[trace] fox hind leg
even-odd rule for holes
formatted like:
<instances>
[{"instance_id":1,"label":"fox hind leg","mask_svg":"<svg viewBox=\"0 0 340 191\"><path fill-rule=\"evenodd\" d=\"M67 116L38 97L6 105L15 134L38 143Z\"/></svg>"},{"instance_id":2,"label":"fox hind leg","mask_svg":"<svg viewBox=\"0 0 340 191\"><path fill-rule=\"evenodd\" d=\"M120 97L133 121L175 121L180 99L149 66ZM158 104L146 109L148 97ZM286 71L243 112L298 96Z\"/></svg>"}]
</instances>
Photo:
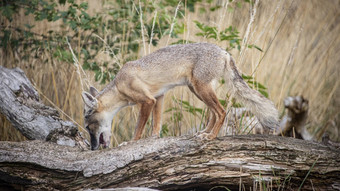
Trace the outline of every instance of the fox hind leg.
<instances>
[{"instance_id":1,"label":"fox hind leg","mask_svg":"<svg viewBox=\"0 0 340 191\"><path fill-rule=\"evenodd\" d=\"M210 110L210 115L209 113L210 117L208 123L205 129L197 133L197 135L204 133L210 133L213 128L216 121L216 118L215 113ZM191 92L195 94L197 98L201 100L203 102L204 102L203 100L198 93L196 93L194 88L191 84L189 85L188 86Z\"/></svg>"},{"instance_id":2,"label":"fox hind leg","mask_svg":"<svg viewBox=\"0 0 340 191\"><path fill-rule=\"evenodd\" d=\"M210 112L209 116L210 115L208 123L206 127L201 133L211 133L212 130L216 122L216 116L214 112L210 111Z\"/></svg>"},{"instance_id":3,"label":"fox hind leg","mask_svg":"<svg viewBox=\"0 0 340 191\"><path fill-rule=\"evenodd\" d=\"M193 83L193 88L196 93L203 102L208 106L212 113L213 113L212 118L207 127L205 132L199 135L200 138L205 139L214 139L217 135L218 134L220 129L223 124L225 119L226 113L219 101L212 87L211 88L211 84L207 83L206 83L197 82Z\"/></svg>"}]
</instances>

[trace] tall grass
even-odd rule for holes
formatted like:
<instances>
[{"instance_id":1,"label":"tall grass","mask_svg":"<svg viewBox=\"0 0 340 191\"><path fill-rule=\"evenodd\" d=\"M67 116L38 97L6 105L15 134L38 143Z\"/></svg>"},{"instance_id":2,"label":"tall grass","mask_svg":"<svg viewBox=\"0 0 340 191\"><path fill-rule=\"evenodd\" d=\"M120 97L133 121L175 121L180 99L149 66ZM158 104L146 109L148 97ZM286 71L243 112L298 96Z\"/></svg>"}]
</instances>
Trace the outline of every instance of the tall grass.
<instances>
[{"instance_id":1,"label":"tall grass","mask_svg":"<svg viewBox=\"0 0 340 191\"><path fill-rule=\"evenodd\" d=\"M222 47L227 47L227 43L196 36L198 30L194 22L195 20L215 26L220 30L230 25L234 26L239 30L244 43L242 47L246 47L247 44L255 44L265 51L261 52L255 49L242 48L242 54L237 50L231 50L233 57L237 59L237 64L243 73L251 75L268 88L270 98L281 111L283 111L283 99L290 95L302 95L309 100L310 105L309 116L307 124L310 132L318 138L325 132L329 132L333 140L340 140L339 122L340 91L338 78L339 74L340 32L340 14L339 3L333 0L321 1L300 1L288 0L272 1L257 1L252 5L244 3L242 8L237 8L237 1L226 3L215 1L222 6L218 11L201 13L199 8L210 6L204 2L197 5L195 13L187 11L178 14L184 14L184 34L179 38L187 41L215 43ZM51 105L44 96L50 100L66 114L61 116L66 120L70 120L67 116L81 125L83 124L83 103L81 97L82 87L85 80L100 90L104 86L94 82L92 72L86 71L86 75L79 75L79 68L53 58L48 50L36 56L32 52L32 56L27 60L20 60L17 53L2 50L0 58L1 65L8 67L21 67L42 95L42 99L47 105ZM175 135L192 134L199 130L208 118L206 106L201 102L185 87L179 87L166 93L164 104L164 111L170 108L177 108L178 113L172 111L163 113L163 123L168 131L167 135ZM139 107L126 107L114 118L113 129L114 134L113 141L114 145L131 139L137 119ZM157 47L147 46L148 35L141 36L140 55L151 52L174 42L179 39L164 38L160 41ZM113 61L108 55L112 52L108 46L98 57L98 62L108 61L115 63L123 61L126 53L124 47ZM18 134L2 116L1 119L1 140L22 140L11 138L10 134ZM195 116L183 109L182 105L175 100L186 101L194 108L202 108L204 116ZM105 1L104 5L98 3L94 4L89 1L89 6L92 13L111 7L109 1ZM38 33L46 33L50 28L59 26L46 23L35 24L39 25L32 30ZM220 99L225 99L226 90L224 86L218 86L217 91ZM17 19L16 25L21 25L32 22L32 18ZM148 137L151 133L151 118L143 135ZM149 16L149 20L156 19L157 9ZM129 28L124 35L128 35L133 29ZM179 6L186 6L187 1L183 1ZM173 23L176 19L176 15L173 15ZM105 41L105 36L98 37ZM138 9L138 0L136 4ZM125 63L117 63L121 65Z\"/></svg>"}]
</instances>

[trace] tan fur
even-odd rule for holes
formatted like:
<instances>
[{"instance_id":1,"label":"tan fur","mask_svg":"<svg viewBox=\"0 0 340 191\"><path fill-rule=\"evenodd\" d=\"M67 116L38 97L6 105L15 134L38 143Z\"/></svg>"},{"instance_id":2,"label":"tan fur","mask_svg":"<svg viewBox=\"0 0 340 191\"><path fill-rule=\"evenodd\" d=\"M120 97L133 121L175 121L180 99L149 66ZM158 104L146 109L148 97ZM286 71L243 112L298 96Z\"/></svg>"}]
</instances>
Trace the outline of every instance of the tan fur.
<instances>
[{"instance_id":1,"label":"tan fur","mask_svg":"<svg viewBox=\"0 0 340 191\"><path fill-rule=\"evenodd\" d=\"M264 127L269 128L275 128L277 125L277 111L271 102L256 91L249 88L237 71L234 61L226 51L215 45L207 43L194 43L196 44L176 45L165 47L138 60L126 63L118 73L113 81L102 91L98 94L92 93L97 91L91 90L92 96L84 92L83 96L87 112L92 108L98 113L97 120L99 135L103 130L108 128L109 121L119 109L128 105L139 104L141 108L134 136L134 140L140 139L142 133L146 122L152 111L153 113L153 135L159 135L161 124L161 114L163 98L164 93L173 87L185 85L202 101L208 106L211 112L208 127L198 136L205 139L211 139L215 138L224 122L226 113L214 92L212 85L213 81L217 80L222 76L224 76L227 86L231 89L234 96L249 106ZM85 121L86 126L91 121ZM99 145L93 145L94 150Z\"/></svg>"}]
</instances>

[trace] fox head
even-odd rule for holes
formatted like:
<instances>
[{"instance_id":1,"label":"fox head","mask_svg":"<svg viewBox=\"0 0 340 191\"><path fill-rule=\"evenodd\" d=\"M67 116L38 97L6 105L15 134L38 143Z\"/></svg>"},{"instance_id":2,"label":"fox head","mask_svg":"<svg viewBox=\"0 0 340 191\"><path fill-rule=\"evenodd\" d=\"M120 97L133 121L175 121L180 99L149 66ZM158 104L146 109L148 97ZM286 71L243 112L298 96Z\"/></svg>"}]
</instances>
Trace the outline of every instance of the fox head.
<instances>
[{"instance_id":1,"label":"fox head","mask_svg":"<svg viewBox=\"0 0 340 191\"><path fill-rule=\"evenodd\" d=\"M111 127L112 119L110 121L110 117L108 117L106 112L104 111L101 103L97 98L99 94L98 90L93 87L90 87L90 93L84 92L82 93L82 97L85 105L84 110L84 118L85 116L84 124L89 134L90 134L91 150L96 150L99 148L100 144L103 144L104 148L108 147L110 144L111 131Z\"/></svg>"}]
</instances>

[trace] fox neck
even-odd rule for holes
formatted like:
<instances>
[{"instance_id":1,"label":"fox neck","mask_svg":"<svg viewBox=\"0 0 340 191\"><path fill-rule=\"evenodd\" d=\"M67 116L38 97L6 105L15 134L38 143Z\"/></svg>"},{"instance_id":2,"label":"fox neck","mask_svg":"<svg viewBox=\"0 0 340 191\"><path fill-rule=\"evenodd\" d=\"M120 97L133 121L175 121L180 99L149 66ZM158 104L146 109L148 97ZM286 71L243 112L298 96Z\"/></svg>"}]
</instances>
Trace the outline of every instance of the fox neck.
<instances>
[{"instance_id":1,"label":"fox neck","mask_svg":"<svg viewBox=\"0 0 340 191\"><path fill-rule=\"evenodd\" d=\"M100 112L106 113L105 114L106 116L112 120L116 113L122 108L128 105L127 101L122 99L120 94L114 85L112 88L104 90L99 96L97 99L99 100L100 106Z\"/></svg>"}]
</instances>

